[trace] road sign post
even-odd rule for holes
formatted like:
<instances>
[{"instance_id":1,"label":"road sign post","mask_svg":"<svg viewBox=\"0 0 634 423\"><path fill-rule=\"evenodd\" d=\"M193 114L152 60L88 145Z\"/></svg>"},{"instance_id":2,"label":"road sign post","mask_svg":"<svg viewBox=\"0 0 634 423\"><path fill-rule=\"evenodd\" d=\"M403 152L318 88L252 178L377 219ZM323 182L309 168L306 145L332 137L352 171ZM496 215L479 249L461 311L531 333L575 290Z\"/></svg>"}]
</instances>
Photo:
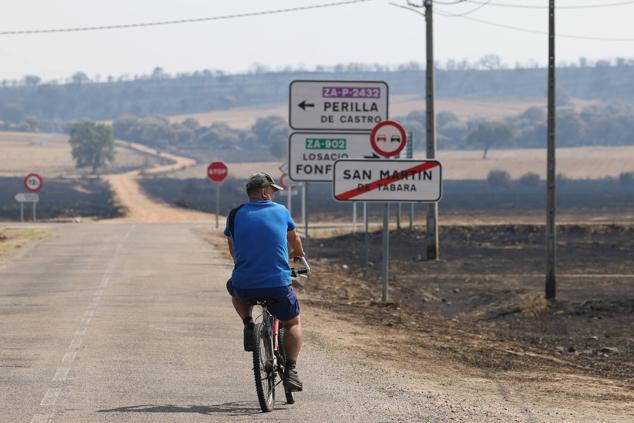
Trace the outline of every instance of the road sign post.
<instances>
[{"instance_id":1,"label":"road sign post","mask_svg":"<svg viewBox=\"0 0 634 423\"><path fill-rule=\"evenodd\" d=\"M382 300L383 302L387 302L388 298L389 282L389 228L390 203L385 201L384 205L383 228L383 277Z\"/></svg>"},{"instance_id":2,"label":"road sign post","mask_svg":"<svg viewBox=\"0 0 634 423\"><path fill-rule=\"evenodd\" d=\"M385 120L374 127L370 135L370 144L374 151L380 156L387 158L395 157L398 156L405 147L407 140L406 134L404 128L397 122Z\"/></svg>"},{"instance_id":3,"label":"road sign post","mask_svg":"<svg viewBox=\"0 0 634 423\"><path fill-rule=\"evenodd\" d=\"M216 184L216 189L215 198L216 202L215 207L216 212L215 223L215 227L219 229L219 213L220 191L220 185L228 175L228 169L226 165L222 162L212 162L207 169L207 175L209 179Z\"/></svg>"},{"instance_id":4,"label":"road sign post","mask_svg":"<svg viewBox=\"0 0 634 423\"><path fill-rule=\"evenodd\" d=\"M17 201L20 205L20 221L24 223L24 203L32 203L32 218L33 222L37 222L37 213L36 215L37 204L39 201L39 195L36 193L19 193L14 196L15 201Z\"/></svg>"},{"instance_id":5,"label":"road sign post","mask_svg":"<svg viewBox=\"0 0 634 423\"><path fill-rule=\"evenodd\" d=\"M291 82L289 89L289 126L295 130L338 131L369 131L377 124L388 118L388 88L387 83L380 81L306 81L299 80Z\"/></svg>"},{"instance_id":6,"label":"road sign post","mask_svg":"<svg viewBox=\"0 0 634 423\"><path fill-rule=\"evenodd\" d=\"M38 192L41 190L43 183L42 177L40 175L33 173L29 173L24 179L24 186L26 190L32 193Z\"/></svg>"},{"instance_id":7,"label":"road sign post","mask_svg":"<svg viewBox=\"0 0 634 423\"><path fill-rule=\"evenodd\" d=\"M306 132L294 132L289 135L289 159L288 172L291 179L295 181L312 182L332 182L332 168L336 160L342 159L371 157L373 153L370 143L370 131L359 133L333 132L326 133Z\"/></svg>"},{"instance_id":8,"label":"road sign post","mask_svg":"<svg viewBox=\"0 0 634 423\"><path fill-rule=\"evenodd\" d=\"M364 267L367 269L369 265L369 227L368 222L367 203L363 201L363 208L364 230L364 245L365 249L364 260Z\"/></svg>"},{"instance_id":9,"label":"road sign post","mask_svg":"<svg viewBox=\"0 0 634 423\"><path fill-rule=\"evenodd\" d=\"M442 192L442 171L441 164L434 160L338 160L334 165L333 195L337 201L375 201L384 203L383 230L383 301L387 301L387 296L389 280L389 202L429 202L434 203L440 200Z\"/></svg>"}]
</instances>

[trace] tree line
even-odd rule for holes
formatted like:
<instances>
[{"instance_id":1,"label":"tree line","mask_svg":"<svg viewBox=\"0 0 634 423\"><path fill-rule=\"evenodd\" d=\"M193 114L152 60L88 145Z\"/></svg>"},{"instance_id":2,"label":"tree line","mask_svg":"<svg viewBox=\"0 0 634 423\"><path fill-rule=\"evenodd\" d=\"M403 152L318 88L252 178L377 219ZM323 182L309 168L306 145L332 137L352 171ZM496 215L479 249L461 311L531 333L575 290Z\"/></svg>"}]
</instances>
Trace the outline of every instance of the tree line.
<instances>
[{"instance_id":1,"label":"tree line","mask_svg":"<svg viewBox=\"0 0 634 423\"><path fill-rule=\"evenodd\" d=\"M140 143L160 149L175 149L182 153L189 151L198 151L239 150L251 152L256 151L263 152L266 156L270 153L273 157L282 159L286 154L289 130L286 120L278 116L273 116L258 118L252 126L245 130L233 128L225 123L214 123L208 126L200 125L198 121L190 118L180 122L172 122L164 116L138 117L128 116L113 121L114 136L118 139Z\"/></svg>"},{"instance_id":2,"label":"tree line","mask_svg":"<svg viewBox=\"0 0 634 423\"><path fill-rule=\"evenodd\" d=\"M84 72L77 72L65 81L43 81L36 75L26 75L21 82L3 80L0 86L0 125L27 125L35 120L43 127L62 126L65 121L86 119L111 120L126 114L138 116L175 115L228 109L232 107L286 102L288 98L288 85L291 80L304 79L385 80L390 86L390 94L419 95L424 94L424 67L413 62L394 67L353 63L328 67L318 67L312 70L286 68L274 71L261 66L253 69L251 73L230 75L220 71L208 70L170 75L158 67L149 74L132 77L89 78ZM544 69L530 63L513 67L504 64L498 56L488 55L474 62L451 60L437 68L437 96L442 97L515 98L546 97L546 74ZM581 59L558 69L558 93L563 97L634 102L634 59L619 58L612 61L591 62Z\"/></svg>"},{"instance_id":3,"label":"tree line","mask_svg":"<svg viewBox=\"0 0 634 423\"><path fill-rule=\"evenodd\" d=\"M437 144L440 149L482 149L484 160L491 148L545 148L547 129L546 114L543 108L531 107L519 115L502 119L475 119L463 120L451 112L440 112L437 116ZM614 103L616 104L589 106L578 112L568 107L557 108L556 122L557 147L593 146L613 146L634 145L634 109L630 105ZM397 118L413 136L416 143L423 149L425 142L425 111L413 111L405 116Z\"/></svg>"}]
</instances>

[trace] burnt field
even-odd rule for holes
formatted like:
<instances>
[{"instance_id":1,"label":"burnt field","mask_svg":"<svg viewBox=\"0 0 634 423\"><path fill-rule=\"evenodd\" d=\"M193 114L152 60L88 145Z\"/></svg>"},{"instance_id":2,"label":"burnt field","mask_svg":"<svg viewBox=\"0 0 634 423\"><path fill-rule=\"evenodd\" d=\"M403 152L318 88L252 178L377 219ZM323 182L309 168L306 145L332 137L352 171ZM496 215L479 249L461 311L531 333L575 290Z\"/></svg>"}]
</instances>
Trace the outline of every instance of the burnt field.
<instances>
[{"instance_id":1,"label":"burnt field","mask_svg":"<svg viewBox=\"0 0 634 423\"><path fill-rule=\"evenodd\" d=\"M424 261L424 232L403 230L391 232L391 265L390 298L387 304L381 302L381 233L370 234L370 267L364 268L363 234L313 239L309 249L316 275L304 285L307 302L318 307L340 312L352 319L383 330L400 329L409 332L409 343L397 359L407 360L408 354L416 354L416 346L436 349L446 356L483 369L506 371L555 367L560 371L586 373L611 378L632 386L634 382L634 259L634 225L561 225L558 229L558 298L550 304L543 299L545 266L544 227L540 225L494 225L441 227L441 261Z\"/></svg>"},{"instance_id":2,"label":"burnt field","mask_svg":"<svg viewBox=\"0 0 634 423\"><path fill-rule=\"evenodd\" d=\"M114 201L112 193L107 185L101 179L46 179L41 192L39 193L40 201L37 206L37 219L61 219L81 217L92 217L100 219L114 218L123 215ZM19 220L20 206L14 199L15 193L26 192L23 185L23 178L11 177L0 177L0 220ZM25 202L25 220L31 220L31 204Z\"/></svg>"},{"instance_id":3,"label":"burnt field","mask_svg":"<svg viewBox=\"0 0 634 423\"><path fill-rule=\"evenodd\" d=\"M505 215L521 215L532 212L544 212L546 199L546 187L543 181L529 185L514 181L501 185L492 185L485 180L448 180L443 183L443 196L439 204L440 214ZM634 210L634 183L623 183L613 179L601 180L563 180L558 182L557 191L557 206L560 211L578 214L600 214L607 211L630 213ZM209 212L215 212L215 188L211 182L200 178L180 179L157 177L140 180L142 187L150 196L173 205ZM348 203L340 203L332 200L331 185L327 183L311 183L308 190L307 206L313 219L322 220L350 219L352 206ZM232 208L246 201L246 196L244 192L245 180L229 179L221 185L220 213L225 214ZM369 215L376 219L381 216L382 208L380 204L369 204ZM286 204L286 193L279 193L275 200L283 204ZM300 197L296 195L293 199L295 205L294 212L298 210ZM422 206L417 205L417 214L422 212Z\"/></svg>"}]
</instances>

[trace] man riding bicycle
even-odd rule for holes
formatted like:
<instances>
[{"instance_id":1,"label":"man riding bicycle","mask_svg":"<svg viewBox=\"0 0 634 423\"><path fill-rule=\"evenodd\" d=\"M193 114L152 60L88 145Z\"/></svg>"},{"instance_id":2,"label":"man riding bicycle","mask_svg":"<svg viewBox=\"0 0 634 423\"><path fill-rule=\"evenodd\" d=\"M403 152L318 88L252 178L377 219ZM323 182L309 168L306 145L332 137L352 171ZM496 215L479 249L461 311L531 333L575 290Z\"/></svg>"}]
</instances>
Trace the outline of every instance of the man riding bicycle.
<instances>
[{"instance_id":1,"label":"man riding bicycle","mask_svg":"<svg viewBox=\"0 0 634 423\"><path fill-rule=\"evenodd\" d=\"M246 186L249 202L231 211L229 215L224 233L227 237L229 251L234 260L234 267L231 278L227 283L227 289L232 298L233 306L244 323L244 351L253 351L253 336L254 324L252 316L253 300L266 298L272 300L268 310L285 326L284 349L287 357L284 375L284 382L291 391L302 391L302 383L296 371L296 363L303 341L303 335L300 320L299 302L291 285L291 270L288 263L289 257L304 257L304 252L300 238L296 232L296 225L287 209L283 206L272 201L275 192L283 190L268 174L262 172L251 175ZM288 250L289 245L291 249L290 256Z\"/></svg>"}]
</instances>

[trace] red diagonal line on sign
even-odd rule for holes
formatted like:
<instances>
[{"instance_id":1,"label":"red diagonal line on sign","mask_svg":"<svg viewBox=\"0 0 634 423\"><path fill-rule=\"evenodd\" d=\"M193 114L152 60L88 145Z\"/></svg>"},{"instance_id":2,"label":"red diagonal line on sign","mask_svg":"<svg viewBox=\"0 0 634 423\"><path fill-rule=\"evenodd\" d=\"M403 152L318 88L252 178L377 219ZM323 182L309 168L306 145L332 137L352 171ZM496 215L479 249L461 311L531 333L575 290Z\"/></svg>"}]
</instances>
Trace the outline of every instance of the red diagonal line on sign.
<instances>
[{"instance_id":1,"label":"red diagonal line on sign","mask_svg":"<svg viewBox=\"0 0 634 423\"><path fill-rule=\"evenodd\" d=\"M426 162L402 171L397 171L399 175L385 178L372 182L363 186L363 188L356 188L335 196L339 200L347 200L385 185L395 182L422 172L429 169L439 166L439 162ZM406 171L407 173L403 175Z\"/></svg>"}]
</instances>

